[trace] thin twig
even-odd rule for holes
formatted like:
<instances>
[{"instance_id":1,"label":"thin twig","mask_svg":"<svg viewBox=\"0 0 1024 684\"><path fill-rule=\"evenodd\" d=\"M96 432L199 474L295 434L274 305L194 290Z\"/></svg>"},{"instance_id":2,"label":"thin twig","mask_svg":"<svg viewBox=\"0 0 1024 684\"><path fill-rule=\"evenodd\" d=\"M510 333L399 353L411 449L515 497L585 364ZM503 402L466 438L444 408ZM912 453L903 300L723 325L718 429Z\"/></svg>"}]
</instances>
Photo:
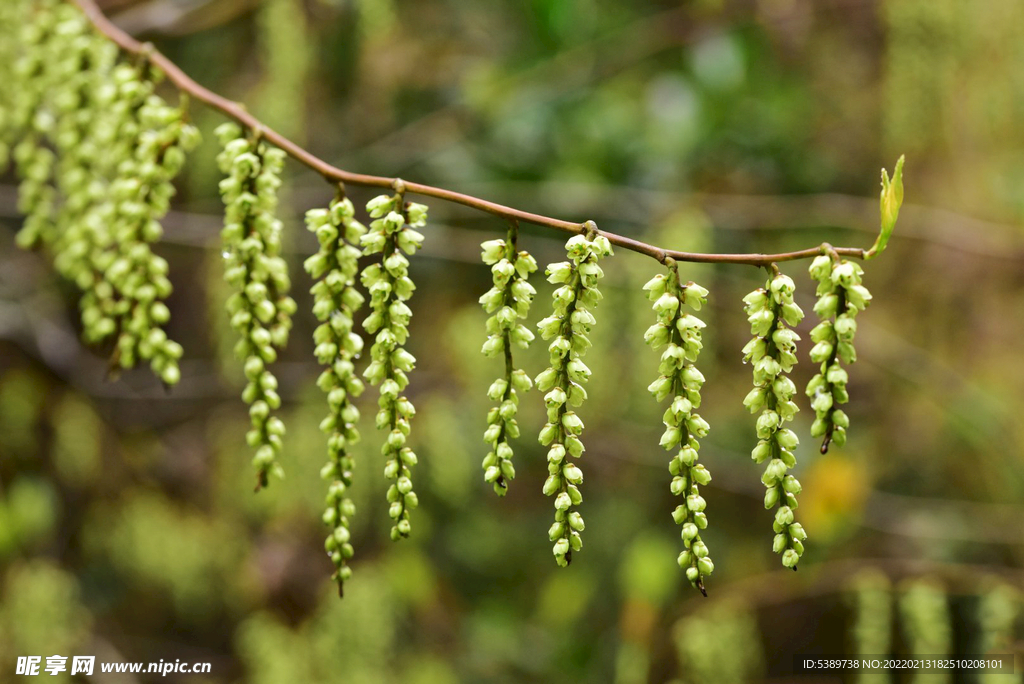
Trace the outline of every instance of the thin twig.
<instances>
[{"instance_id":1,"label":"thin twig","mask_svg":"<svg viewBox=\"0 0 1024 684\"><path fill-rule=\"evenodd\" d=\"M144 54L152 65L159 68L179 90L228 116L251 131L258 131L263 139L279 148L296 160L318 173L331 183L342 183L368 187L393 188L397 179L349 172L330 165L297 144L263 124L240 103L228 99L198 84L169 59L151 46L140 42L112 23L92 0L73 0L99 32L106 36L126 52L135 55ZM777 254L708 254L668 250L637 240L605 231L597 231L614 245L650 256L663 263L667 257L685 262L745 264L760 267L779 262L811 258L821 253L819 247ZM517 209L469 195L416 182L404 181L404 187L410 193L436 198L468 206L494 215L577 234L585 232L584 224L545 216ZM839 255L863 259L865 250L858 248L835 248Z\"/></svg>"}]
</instances>

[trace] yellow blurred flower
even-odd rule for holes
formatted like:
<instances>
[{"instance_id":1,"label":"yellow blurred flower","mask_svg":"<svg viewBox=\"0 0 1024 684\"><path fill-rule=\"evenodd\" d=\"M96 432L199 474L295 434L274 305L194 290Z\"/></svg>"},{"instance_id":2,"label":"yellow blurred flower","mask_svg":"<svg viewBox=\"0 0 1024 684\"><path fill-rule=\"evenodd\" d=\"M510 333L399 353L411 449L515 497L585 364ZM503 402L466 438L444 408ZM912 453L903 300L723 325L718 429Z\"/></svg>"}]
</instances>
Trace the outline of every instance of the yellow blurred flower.
<instances>
[{"instance_id":1,"label":"yellow blurred flower","mask_svg":"<svg viewBox=\"0 0 1024 684\"><path fill-rule=\"evenodd\" d=\"M870 484L869 477L859 460L848 453L834 455L830 454L815 459L801 478L803 485L803 494L798 516L811 537L816 540L827 541L841 535L860 519Z\"/></svg>"}]
</instances>

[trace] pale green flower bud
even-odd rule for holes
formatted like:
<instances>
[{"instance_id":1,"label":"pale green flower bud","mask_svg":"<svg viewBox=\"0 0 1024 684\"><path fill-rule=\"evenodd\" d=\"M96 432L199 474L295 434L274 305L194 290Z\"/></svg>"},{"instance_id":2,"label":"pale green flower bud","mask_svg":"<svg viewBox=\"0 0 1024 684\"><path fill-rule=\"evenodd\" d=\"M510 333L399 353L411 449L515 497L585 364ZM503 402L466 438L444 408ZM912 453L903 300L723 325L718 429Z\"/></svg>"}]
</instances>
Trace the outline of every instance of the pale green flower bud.
<instances>
[{"instance_id":1,"label":"pale green flower bud","mask_svg":"<svg viewBox=\"0 0 1024 684\"><path fill-rule=\"evenodd\" d=\"M857 325L855 319L851 316L847 314L837 316L834 327L836 333L840 339L847 340L851 340L855 334L857 329Z\"/></svg>"},{"instance_id":2,"label":"pale green flower bud","mask_svg":"<svg viewBox=\"0 0 1024 684\"><path fill-rule=\"evenodd\" d=\"M568 283L572 273L572 268L570 262L561 262L549 265L546 271L547 279L550 283L557 284Z\"/></svg>"},{"instance_id":3,"label":"pale green flower bud","mask_svg":"<svg viewBox=\"0 0 1024 684\"><path fill-rule=\"evenodd\" d=\"M780 525L787 526L795 521L792 509L788 506L783 506L776 512L775 521Z\"/></svg>"},{"instance_id":4,"label":"pale green flower bud","mask_svg":"<svg viewBox=\"0 0 1024 684\"><path fill-rule=\"evenodd\" d=\"M565 465L562 472L566 480L573 484L579 485L583 479L582 471L576 465Z\"/></svg>"},{"instance_id":5,"label":"pale green flower bud","mask_svg":"<svg viewBox=\"0 0 1024 684\"><path fill-rule=\"evenodd\" d=\"M678 295L666 292L655 302L654 307L655 312L659 314L665 314L670 315L674 314L679 307L680 303Z\"/></svg>"},{"instance_id":6,"label":"pale green flower bud","mask_svg":"<svg viewBox=\"0 0 1024 684\"><path fill-rule=\"evenodd\" d=\"M797 326L804 317L804 312L798 305L791 301L783 303L781 311L783 320L790 326Z\"/></svg>"},{"instance_id":7,"label":"pale green flower bud","mask_svg":"<svg viewBox=\"0 0 1024 684\"><path fill-rule=\"evenodd\" d=\"M831 357L835 347L830 342L822 341L815 345L810 352L810 357L813 362L820 363L827 361Z\"/></svg>"},{"instance_id":8,"label":"pale green flower bud","mask_svg":"<svg viewBox=\"0 0 1024 684\"><path fill-rule=\"evenodd\" d=\"M767 459L771 452L771 445L766 441L759 441L757 445L752 452L751 457L755 462L760 463Z\"/></svg>"},{"instance_id":9,"label":"pale green flower bud","mask_svg":"<svg viewBox=\"0 0 1024 684\"><path fill-rule=\"evenodd\" d=\"M773 542L773 552L778 554L784 552L788 546L789 540L788 536L783 533L775 535Z\"/></svg>"},{"instance_id":10,"label":"pale green flower bud","mask_svg":"<svg viewBox=\"0 0 1024 684\"><path fill-rule=\"evenodd\" d=\"M506 250L506 244L504 240L498 239L494 239L483 242L481 246L482 250L482 259L485 264L495 264L505 256Z\"/></svg>"},{"instance_id":11,"label":"pale green flower bud","mask_svg":"<svg viewBox=\"0 0 1024 684\"><path fill-rule=\"evenodd\" d=\"M778 414L773 411L766 410L757 418L756 429L757 436L761 439L767 439L771 437L778 428L780 424L780 418Z\"/></svg>"},{"instance_id":12,"label":"pale green flower bud","mask_svg":"<svg viewBox=\"0 0 1024 684\"><path fill-rule=\"evenodd\" d=\"M818 281L824 280L830 276L832 265L832 261L830 257L826 255L818 255L812 262L809 268L809 271L812 278Z\"/></svg>"},{"instance_id":13,"label":"pale green flower bud","mask_svg":"<svg viewBox=\"0 0 1024 684\"><path fill-rule=\"evenodd\" d=\"M568 433L576 435L580 434L584 427L582 421L574 412L570 411L562 414L561 419L561 425Z\"/></svg>"},{"instance_id":14,"label":"pale green flower bud","mask_svg":"<svg viewBox=\"0 0 1024 684\"><path fill-rule=\"evenodd\" d=\"M575 511L571 511L568 516L568 522L571 528L577 532L581 532L586 528L583 520L579 513Z\"/></svg>"},{"instance_id":15,"label":"pale green flower bud","mask_svg":"<svg viewBox=\"0 0 1024 684\"><path fill-rule=\"evenodd\" d=\"M648 298L653 301L658 299L665 291L666 283L666 276L662 274L657 274L643 286L643 290L647 293Z\"/></svg>"},{"instance_id":16,"label":"pale green flower bud","mask_svg":"<svg viewBox=\"0 0 1024 684\"><path fill-rule=\"evenodd\" d=\"M795 290L795 283L789 276L783 275L778 275L770 281L769 286L770 290L780 304L787 297L791 297Z\"/></svg>"},{"instance_id":17,"label":"pale green flower bud","mask_svg":"<svg viewBox=\"0 0 1024 684\"><path fill-rule=\"evenodd\" d=\"M832 270L831 277L832 282L839 285L844 288L848 288L852 285L856 283L857 277L857 273L852 262L844 261L834 266Z\"/></svg>"},{"instance_id":18,"label":"pale green flower bud","mask_svg":"<svg viewBox=\"0 0 1024 684\"><path fill-rule=\"evenodd\" d=\"M689 519L690 513L688 509L684 506L680 505L673 510L672 516L676 524L683 524ZM685 538L685 532L686 528L684 526L684 540ZM695 525L693 529L697 529Z\"/></svg>"},{"instance_id":19,"label":"pale green flower bud","mask_svg":"<svg viewBox=\"0 0 1024 684\"><path fill-rule=\"evenodd\" d=\"M708 434L710 427L706 421L697 414L692 414L686 421L687 428L694 437L702 438Z\"/></svg>"},{"instance_id":20,"label":"pale green flower bud","mask_svg":"<svg viewBox=\"0 0 1024 684\"><path fill-rule=\"evenodd\" d=\"M872 298L872 296L868 290L861 285L852 285L846 292L848 300L853 307L862 311L866 307Z\"/></svg>"},{"instance_id":21,"label":"pale green flower bud","mask_svg":"<svg viewBox=\"0 0 1024 684\"><path fill-rule=\"evenodd\" d=\"M830 318L835 316L838 305L838 297L834 294L828 294L818 299L813 311L821 318Z\"/></svg>"},{"instance_id":22,"label":"pale green flower bud","mask_svg":"<svg viewBox=\"0 0 1024 684\"><path fill-rule=\"evenodd\" d=\"M696 484L703 485L709 484L712 478L710 472L702 465L698 464L690 470L690 476Z\"/></svg>"},{"instance_id":23,"label":"pale green flower bud","mask_svg":"<svg viewBox=\"0 0 1024 684\"><path fill-rule=\"evenodd\" d=\"M786 449L793 449L798 445L799 441L797 435L792 430L786 429L781 429L775 435L775 440L780 446Z\"/></svg>"},{"instance_id":24,"label":"pale green flower bud","mask_svg":"<svg viewBox=\"0 0 1024 684\"><path fill-rule=\"evenodd\" d=\"M684 493L688 484L685 479L681 477L674 477L670 484L670 490L674 496L678 496Z\"/></svg>"},{"instance_id":25,"label":"pale green flower bud","mask_svg":"<svg viewBox=\"0 0 1024 684\"><path fill-rule=\"evenodd\" d=\"M758 289L745 296L743 299L747 306L747 311L750 312L757 310L765 306L767 302L767 292L763 289Z\"/></svg>"}]
</instances>

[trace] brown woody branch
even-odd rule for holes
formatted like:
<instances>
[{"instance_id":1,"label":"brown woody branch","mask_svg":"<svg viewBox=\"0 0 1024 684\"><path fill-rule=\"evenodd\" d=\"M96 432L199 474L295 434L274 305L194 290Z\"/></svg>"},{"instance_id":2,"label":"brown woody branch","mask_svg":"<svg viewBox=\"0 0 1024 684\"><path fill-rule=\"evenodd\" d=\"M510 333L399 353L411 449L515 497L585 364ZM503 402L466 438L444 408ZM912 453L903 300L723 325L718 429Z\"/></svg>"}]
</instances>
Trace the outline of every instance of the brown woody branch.
<instances>
[{"instance_id":1,"label":"brown woody branch","mask_svg":"<svg viewBox=\"0 0 1024 684\"><path fill-rule=\"evenodd\" d=\"M140 42L118 27L107 18L93 0L71 0L80 8L96 29L128 53L143 56L153 65L161 70L180 91L224 114L279 148L296 160L323 176L329 182L390 189L402 184L407 192L461 204L510 220L517 220L570 233L585 233L585 224L545 216L517 209L469 195L420 183L345 171L329 164L295 143L264 125L240 103L228 99L198 84L169 59L148 44ZM822 247L818 246L796 251L776 254L707 254L664 249L635 239L599 230L612 244L636 252L648 255L663 263L669 258L684 262L745 264L760 267L779 262L809 258L822 254ZM835 252L842 256L864 259L865 250L860 248L835 248Z\"/></svg>"}]
</instances>

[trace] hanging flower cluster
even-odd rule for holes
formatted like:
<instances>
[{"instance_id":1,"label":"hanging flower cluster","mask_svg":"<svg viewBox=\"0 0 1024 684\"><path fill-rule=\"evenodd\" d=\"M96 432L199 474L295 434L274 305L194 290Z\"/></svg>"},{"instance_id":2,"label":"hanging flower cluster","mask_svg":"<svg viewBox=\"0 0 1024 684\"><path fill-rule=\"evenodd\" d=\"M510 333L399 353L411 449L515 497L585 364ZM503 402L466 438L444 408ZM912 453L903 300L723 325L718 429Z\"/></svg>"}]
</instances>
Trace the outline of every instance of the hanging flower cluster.
<instances>
[{"instance_id":1,"label":"hanging flower cluster","mask_svg":"<svg viewBox=\"0 0 1024 684\"><path fill-rule=\"evenodd\" d=\"M537 291L527 281L530 274L537 270L537 263L527 252L517 250L518 227L514 223L510 228L507 240L496 239L482 242L482 260L491 267L493 287L479 299L486 313L491 314L486 323L488 337L483 346L482 353L490 357L503 356L505 364L504 375L495 380L488 390L488 397L499 404L488 412L484 441L490 445L490 451L483 460L484 478L499 496L505 496L509 481L515 477L510 439L518 438L520 433L516 418L521 394L531 389L532 382L524 370L515 368L512 347L527 348L534 338L533 333L519 321L527 317L530 305Z\"/></svg>"},{"instance_id":2,"label":"hanging flower cluster","mask_svg":"<svg viewBox=\"0 0 1024 684\"><path fill-rule=\"evenodd\" d=\"M222 240L225 264L225 280L235 291L226 302L231 325L241 335L234 352L244 363L244 372L248 382L242 394L243 400L250 405L252 428L247 434L247 442L255 451L253 464L257 472L257 490L267 485L271 473L279 477L284 473L277 461L285 429L282 421L271 413L281 407L277 378L266 367L277 359L277 351L286 345L296 304L287 294L290 284L286 262L279 256L281 223L275 216L278 202L277 194L284 157L282 152L246 136L237 125L230 123L219 127L216 132L223 149L218 158L220 169L226 176L219 184L226 209Z\"/></svg>"},{"instance_id":3,"label":"hanging flower cluster","mask_svg":"<svg viewBox=\"0 0 1024 684\"><path fill-rule=\"evenodd\" d=\"M799 442L796 434L783 426L792 419L799 410L793 399L797 389L788 375L797 362L796 345L799 335L788 327L796 326L803 318L803 312L793 300L795 286L791 278L777 272L763 287L744 297L745 307L754 337L744 348L744 360L753 366L753 388L743 401L752 414L760 412L756 425L758 443L752 453L753 460L758 463L769 462L761 479L767 489L764 501L765 509L777 508L774 523L775 536L773 550L782 554L782 562L786 567L795 568L803 552L806 534L799 523L794 522L794 510L798 507L796 495L800 493L800 483L788 471L797 465L793 451Z\"/></svg>"},{"instance_id":4,"label":"hanging flower cluster","mask_svg":"<svg viewBox=\"0 0 1024 684\"><path fill-rule=\"evenodd\" d=\"M3 40L5 79L0 87L3 105L0 109L0 130L4 138L0 153L3 170L13 159L20 180L18 206L25 220L17 239L20 246L29 249L53 240L54 235L53 216L58 198L52 181L57 155L47 146L57 119L57 109L50 96L60 85L59 73L74 64L77 50L68 44L72 41L57 40L57 27L65 21L72 21L69 32L73 35L80 34L86 29L81 19L75 27L73 12L54 0L42 3L34 8L28 0L14 0L4 4L5 26L11 28Z\"/></svg>"},{"instance_id":5,"label":"hanging flower cluster","mask_svg":"<svg viewBox=\"0 0 1024 684\"><path fill-rule=\"evenodd\" d=\"M645 332L645 341L655 350L665 347L659 367L660 376L648 388L658 402L671 398L671 402L663 417L665 429L659 444L667 450L680 449L669 463L672 493L685 499L673 512L674 521L682 526L681 532L684 548L677 560L691 584L705 594L703 578L713 572L714 565L699 532L707 527L706 502L699 492L699 486L711 482L710 472L698 461L699 439L707 435L709 428L707 422L693 411L701 404L700 390L706 378L694 365L702 348L701 331L706 324L686 309L699 311L705 302L708 290L692 282L682 285L674 262L670 262L669 273L657 275L644 286L658 320Z\"/></svg>"},{"instance_id":6,"label":"hanging flower cluster","mask_svg":"<svg viewBox=\"0 0 1024 684\"><path fill-rule=\"evenodd\" d=\"M809 268L810 275L818 282L816 294L819 298L813 310L822 321L811 332L811 340L816 343L810 352L811 361L820 364L820 371L809 381L806 392L817 415L810 431L813 437L822 438L821 452L826 453L831 442L841 447L845 444L849 418L837 405L848 403L849 395L847 390L848 374L841 364L852 364L857 360L853 342L857 327L855 316L870 303L871 294L861 283L863 270L860 265L837 257L834 253L815 257Z\"/></svg>"},{"instance_id":7,"label":"hanging flower cluster","mask_svg":"<svg viewBox=\"0 0 1024 684\"><path fill-rule=\"evenodd\" d=\"M56 40L57 26L68 20L67 31L78 39L87 30L83 20L78 21L64 8L51 3L39 8L39 21L25 23L4 40L10 73L5 75L13 80L12 87L6 88L5 104L0 110L0 126L6 129L5 136L14 144L13 157L19 177L19 210L27 216L18 238L19 244L26 248L48 245L56 237L55 214L59 202L53 176L59 159L47 143L54 143L60 130L76 123L67 111L75 106L74 92L68 90L70 80L79 69L81 46L73 46L71 41ZM31 16L26 2L12 2L5 9L10 15L11 27ZM10 160L11 153L5 144L2 158L5 166Z\"/></svg>"},{"instance_id":8,"label":"hanging flower cluster","mask_svg":"<svg viewBox=\"0 0 1024 684\"><path fill-rule=\"evenodd\" d=\"M549 475L543 486L543 494L555 497L555 520L549 530L549 539L554 542L553 553L559 566L566 567L571 561L571 552L581 550L584 521L576 508L583 502L579 487L583 479L582 470L566 457L580 458L585 448L580 438L584 426L582 420L570 407L580 407L588 396L583 386L589 379L592 372L581 359L592 344L587 336L596 321L592 312L602 297L596 285L604 273L597 261L613 253L607 238L596 233L596 228L591 222L587 235L575 235L565 244L569 260L549 265L546 271L549 283L559 285L553 293L554 313L537 323L543 339L549 340L550 367L535 378L537 387L544 394L548 421L540 432L539 442L550 449L547 456Z\"/></svg>"},{"instance_id":9,"label":"hanging flower cluster","mask_svg":"<svg viewBox=\"0 0 1024 684\"><path fill-rule=\"evenodd\" d=\"M152 252L150 245L161 237L163 231L157 219L167 214L174 191L172 181L184 164L186 151L198 144L198 130L185 122L182 110L168 106L155 96L150 96L137 110L139 133L131 159L118 165L118 175L111 187L115 202L109 230L115 251L113 259L104 272L104 280L112 285L115 293L118 335L116 350L117 363L123 368L132 368L138 358L149 361L154 371L168 384L175 384L181 376L176 364L182 353L179 344L168 339L161 326L169 320L171 314L163 301L171 292L167 261Z\"/></svg>"},{"instance_id":10,"label":"hanging flower cluster","mask_svg":"<svg viewBox=\"0 0 1024 684\"><path fill-rule=\"evenodd\" d=\"M0 172L13 165L19 180L19 209L26 216L16 242L49 253L58 272L80 288L83 337L90 343L113 343L112 368L130 368L145 360L167 386L179 382L181 347L164 332L170 318L168 263L153 250L174 192L173 182L199 138L182 101L174 107L155 94L164 57L121 36L129 59L91 25L90 18L67 0L5 0L0 3L0 26L9 27L0 43ZM353 446L359 439L356 399L365 388L354 366L364 346L353 319L365 299L356 288L356 276L369 293L370 313L361 323L374 342L362 378L380 389L375 425L386 435L382 446L393 541L411 534L410 513L419 503L410 477L418 458L408 445L414 408L405 393L416 360L407 350L413 286L408 259L422 244L428 208L405 200L406 184L394 180L395 193L368 202L369 229L356 220L353 204L340 193L328 208L308 211L305 221L320 247L304 264L314 281L315 355L324 368L318 380L330 411L320 426L327 436L328 461L320 474L329 483L323 522L331 529L325 543L339 591L350 577ZM547 280L554 285L554 313L537 324L549 346L550 366L533 380L513 360L513 347L526 349L534 337L526 322L535 291L528 281L538 263L518 246L518 225L512 222L507 238L482 243L482 260L490 267L493 287L478 300L488 315L483 354L504 360L504 372L489 387L484 478L502 496L515 476L511 441L519 436L519 402L534 383L543 394L548 417L538 439L547 449L548 476L542 488L557 510L548 534L557 564L565 567L582 547L582 421L575 411L585 402L591 370L584 364L603 272L598 261L613 253L609 238L588 221L566 244L568 260L547 267ZM201 97L250 126L248 131L231 122L217 129L225 218L222 239L226 281L234 290L226 303L247 382L242 394L253 424L247 435L260 488L282 472L278 462L284 431L277 377L268 369L287 343L295 310L286 263L280 255L282 225L276 215L284 152L266 143L261 125L229 106ZM670 268L644 286L657 318L644 340L661 353L659 376L648 388L659 402L668 401L660 445L670 452L671 492L682 500L673 513L685 546L677 559L688 580L701 591L714 566L701 535L708 525L701 489L712 477L698 459L699 442L710 429L698 413L704 377L696 367L704 323L690 312L702 308L708 291L692 282L681 283L675 262L659 249L617 237L617 242L659 258ZM792 475L798 438L786 425L798 411L790 373L796 363L796 326L804 315L793 299L794 282L773 266L767 285L743 298L754 338L742 350L753 367L753 388L743 402L757 418L753 459L764 467L765 508L774 510L774 551L794 570L802 555L806 534L794 518L800 484ZM846 440L847 367L855 361L856 315L871 302L859 267L840 254L872 259L883 251L892 235L903 198L902 156L891 179L882 170L881 232L869 250L834 249L826 244L810 266L818 297L811 359L821 367L806 389L816 414L811 434L823 438L822 450ZM408 187L510 216L537 217L411 183ZM310 164L329 176L377 185L382 181ZM308 163L292 144L268 132L265 136ZM761 263L777 257L720 259ZM178 74L174 80L184 92L195 92Z\"/></svg>"},{"instance_id":11,"label":"hanging flower cluster","mask_svg":"<svg viewBox=\"0 0 1024 684\"><path fill-rule=\"evenodd\" d=\"M341 594L344 582L353 574L347 561L353 556L349 520L355 513L355 506L349 495L355 463L350 449L361 438L356 427L360 414L353 401L365 388L356 374L354 364L363 347L363 340L354 330L354 315L365 300L355 287L361 252L356 246L367 229L354 218L354 207L347 198L339 196L330 205L329 210L313 209L306 213L306 228L315 235L320 245L319 252L305 261L305 269L317 282L310 291L314 298L313 314L322 323L314 330L315 354L320 364L326 367L316 382L327 395L329 413L319 426L328 436L328 461L321 471L322 478L329 482L323 521L332 530L325 542L325 548L335 567L334 578Z\"/></svg>"},{"instance_id":12,"label":"hanging flower cluster","mask_svg":"<svg viewBox=\"0 0 1024 684\"><path fill-rule=\"evenodd\" d=\"M81 304L84 340L96 345L116 334L125 305L118 304L114 283L106 281L105 274L116 258L117 245L112 234L116 216L123 213L119 197L122 193L115 186L122 175L118 170L121 164L133 166L133 152L139 131L136 113L153 88L136 66L119 64L82 82L64 98L94 112L88 122L73 116L62 117L64 129L59 136L60 161L56 174L57 186L66 199L56 220L64 229L52 234L44 226L27 223L19 237L27 245L41 241L53 252L56 271L77 284L83 292ZM133 355L118 355L116 366L132 362ZM167 321L160 306L154 306L153 317ZM165 273L159 284L161 290L168 291L169 285ZM119 280L124 273L120 264L112 273ZM164 383L172 379L175 370L165 371ZM88 58L100 62L104 56L95 53ZM70 74L65 84L77 80Z\"/></svg>"},{"instance_id":13,"label":"hanging flower cluster","mask_svg":"<svg viewBox=\"0 0 1024 684\"><path fill-rule=\"evenodd\" d=\"M0 130L14 144L13 155L21 179L19 205L27 218L17 240L24 248L43 247L52 254L56 269L84 292L81 304L84 339L93 344L116 339L111 367L130 368L145 359L166 385L174 385L180 378L178 362L183 349L162 330L171 315L163 301L171 292L167 261L153 254L151 246L163 234L160 224L174 192L172 181L183 166L186 153L198 143L198 130L186 123L182 108L170 106L151 92L161 75L144 60L134 65L116 63L116 47L93 32L86 19L71 5L50 0L33 3L14 1L4 11L23 20L15 40L4 41L13 88L4 91ZM8 146L4 144L0 161L6 163Z\"/></svg>"},{"instance_id":14,"label":"hanging flower cluster","mask_svg":"<svg viewBox=\"0 0 1024 684\"><path fill-rule=\"evenodd\" d=\"M0 25L7 27L18 27L10 30L5 40L0 41L0 83L10 84L6 87L0 86L0 171L6 171L10 163L11 153L10 140L16 137L14 133L13 111L16 100L29 94L24 91L19 92L13 87L19 80L18 68L21 64L26 32L37 27L34 23L24 22L24 10L22 6L26 0L10 0L0 4Z\"/></svg>"},{"instance_id":15,"label":"hanging flower cluster","mask_svg":"<svg viewBox=\"0 0 1024 684\"><path fill-rule=\"evenodd\" d=\"M418 496L413 490L411 474L418 457L407 444L415 408L403 393L408 384L408 374L415 366L415 357L404 349L412 313L406 302L412 297L415 286L408 273L409 262L405 255L411 255L421 247L424 235L415 229L426 225L427 207L421 204L406 203L401 192L393 196L381 195L367 203L367 211L373 220L367 233L360 238L364 255L379 255L379 262L366 267L361 274L362 283L369 293L372 312L363 322L366 333L375 336L371 351L371 361L364 373L364 378L372 385L379 386L380 395L376 426L388 434L381 451L386 458L385 477L395 482L388 488L389 515L394 521L391 531L392 541L408 537L411 531L410 511L418 506Z\"/></svg>"}]
</instances>

